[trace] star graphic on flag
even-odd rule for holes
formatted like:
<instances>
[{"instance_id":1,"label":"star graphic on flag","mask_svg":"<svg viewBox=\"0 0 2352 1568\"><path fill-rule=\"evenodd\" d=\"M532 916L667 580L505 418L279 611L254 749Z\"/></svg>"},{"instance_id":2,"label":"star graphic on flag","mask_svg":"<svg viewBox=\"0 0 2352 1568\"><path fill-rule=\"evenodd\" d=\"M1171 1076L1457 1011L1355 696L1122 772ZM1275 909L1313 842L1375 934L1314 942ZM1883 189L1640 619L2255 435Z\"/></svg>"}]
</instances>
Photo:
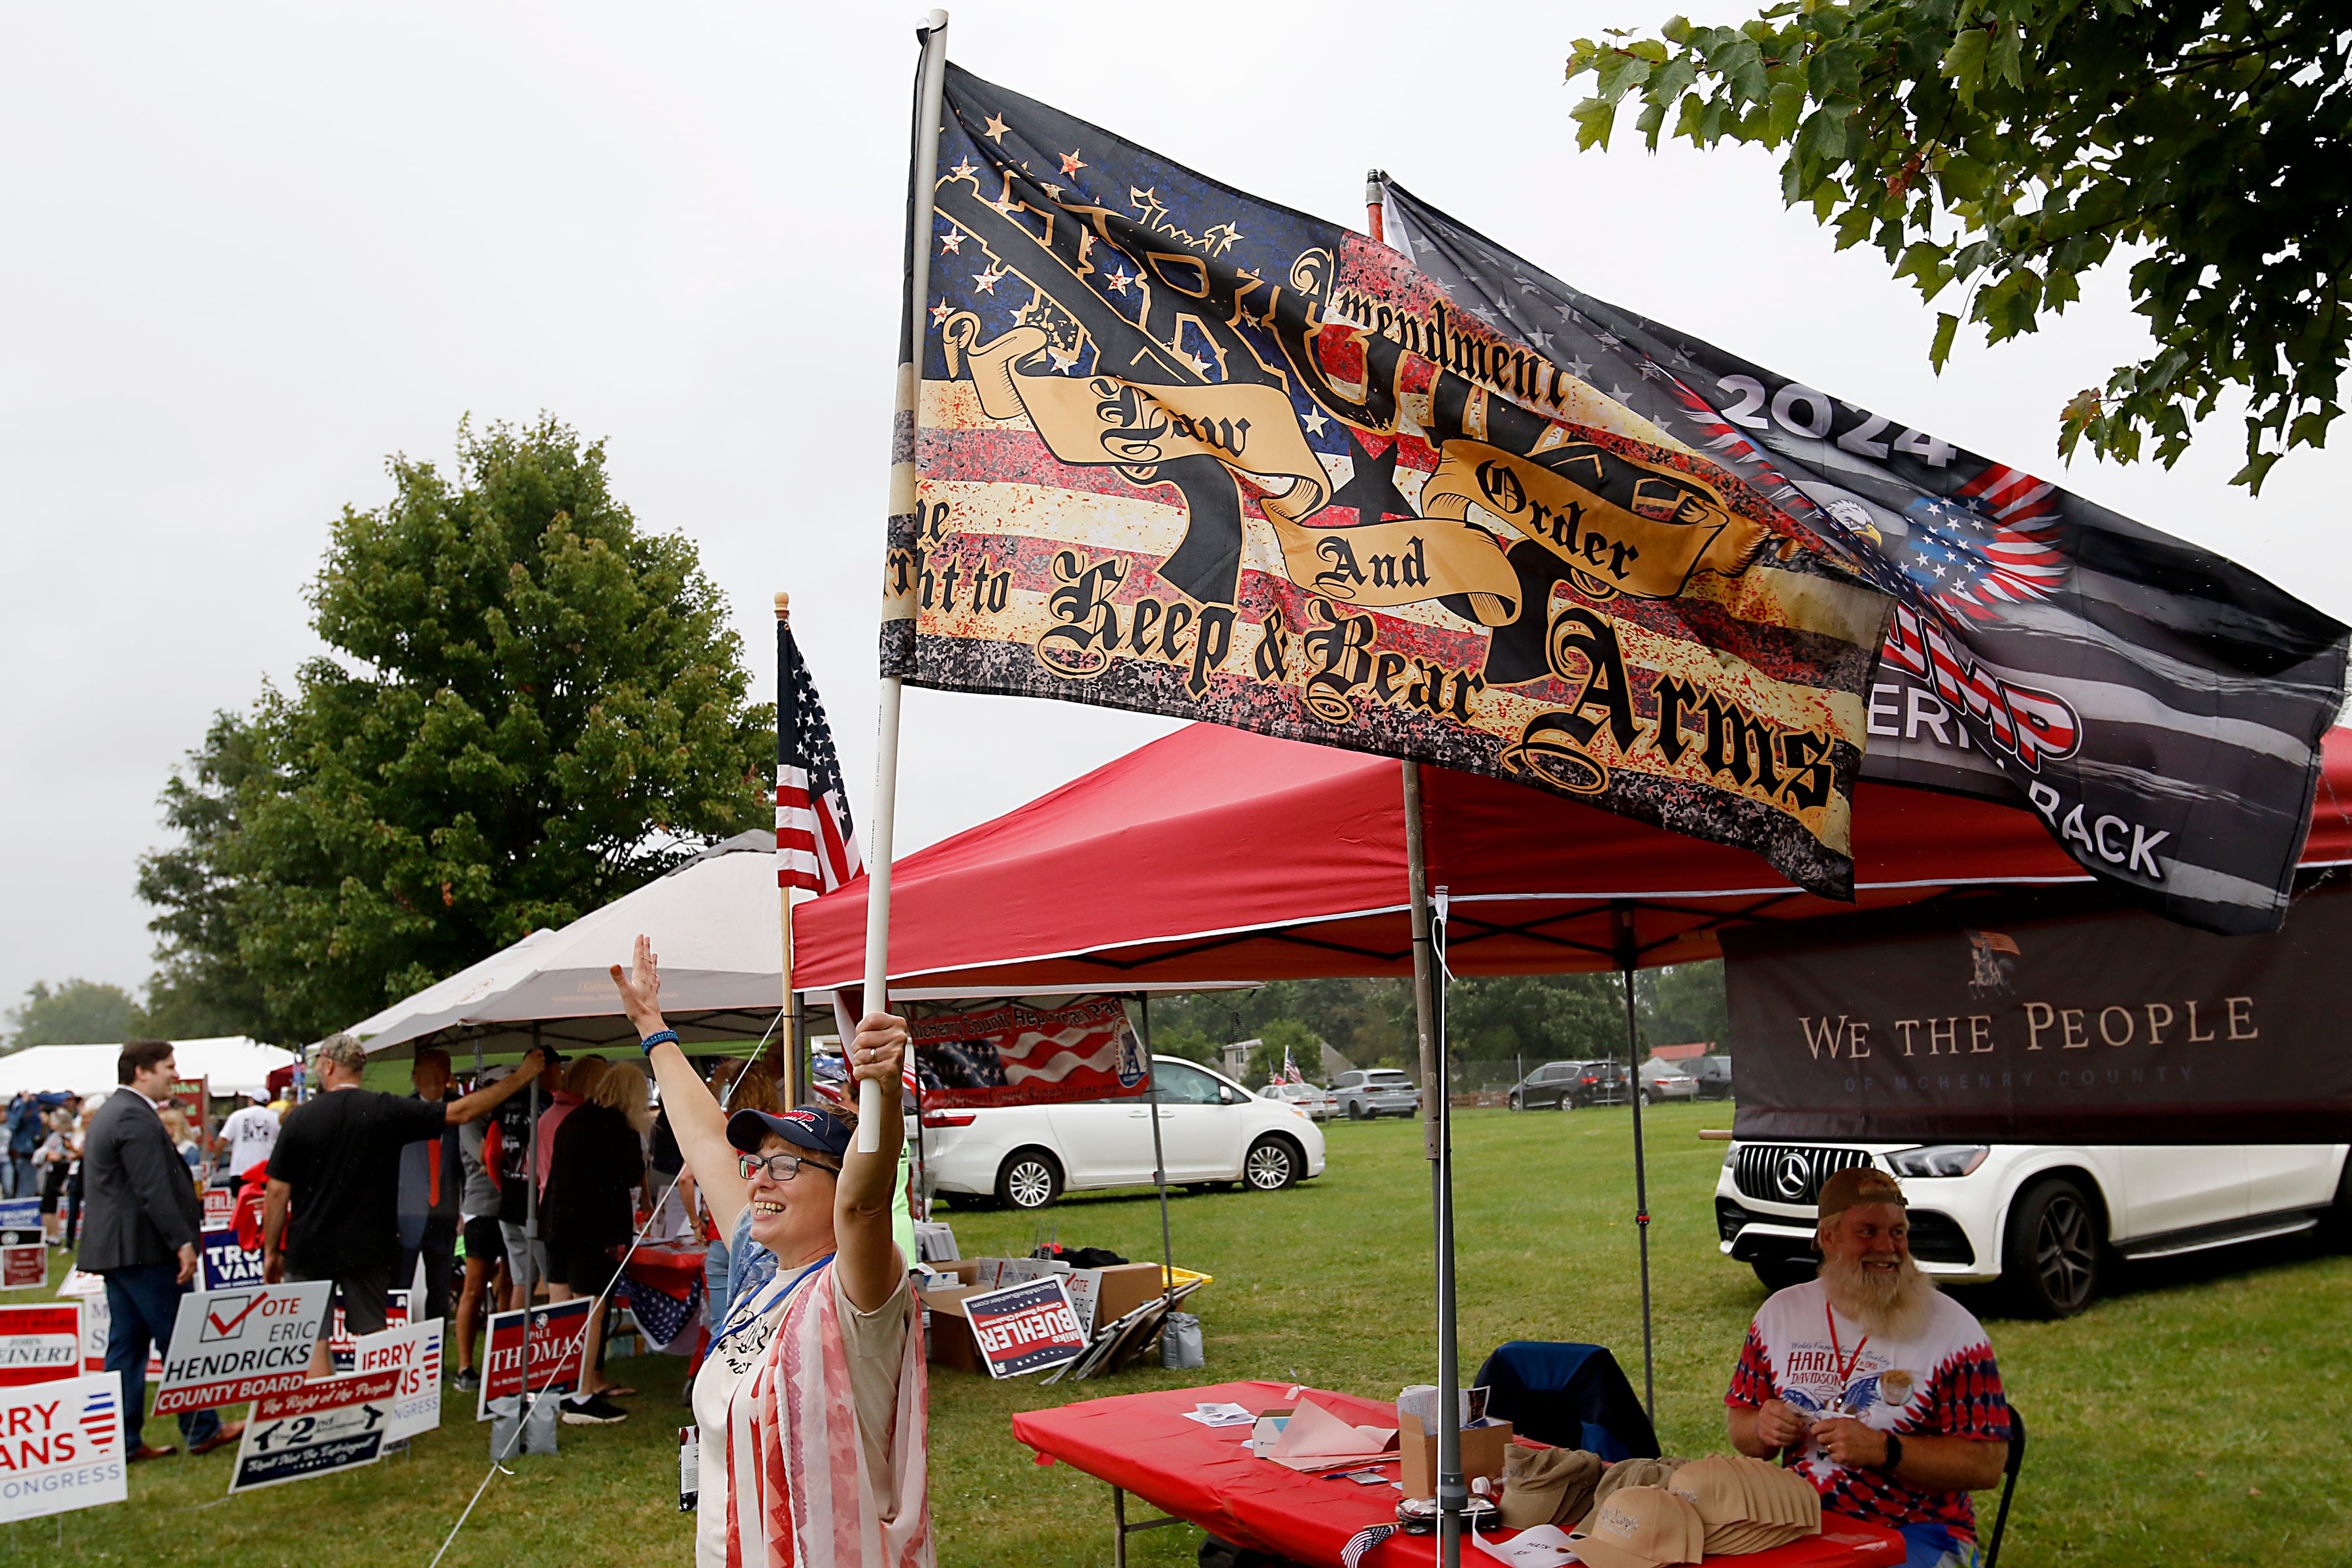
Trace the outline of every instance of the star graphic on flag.
<instances>
[{"instance_id":1,"label":"star graphic on flag","mask_svg":"<svg viewBox=\"0 0 2352 1568\"><path fill-rule=\"evenodd\" d=\"M1043 186L1049 198L1057 201L1063 187L1049 184Z\"/></svg>"},{"instance_id":2,"label":"star graphic on flag","mask_svg":"<svg viewBox=\"0 0 2352 1568\"><path fill-rule=\"evenodd\" d=\"M1568 369L1579 381L1589 381L1592 364L1580 359L1572 358L1568 363Z\"/></svg>"},{"instance_id":3,"label":"star graphic on flag","mask_svg":"<svg viewBox=\"0 0 2352 1568\"><path fill-rule=\"evenodd\" d=\"M1360 522L1372 523L1392 517L1411 517L1416 514L1395 486L1393 476L1399 447L1393 440L1378 458L1369 455L1350 429L1348 438L1349 454L1353 464L1349 479L1332 495L1330 504L1356 509Z\"/></svg>"},{"instance_id":4,"label":"star graphic on flag","mask_svg":"<svg viewBox=\"0 0 2352 1568\"><path fill-rule=\"evenodd\" d=\"M1491 326L1495 321L1495 312L1491 308L1481 306L1474 306L1471 312Z\"/></svg>"},{"instance_id":5,"label":"star graphic on flag","mask_svg":"<svg viewBox=\"0 0 2352 1568\"><path fill-rule=\"evenodd\" d=\"M1009 128L1008 124L998 115L992 113L985 123L983 133L1000 145Z\"/></svg>"},{"instance_id":6,"label":"star graphic on flag","mask_svg":"<svg viewBox=\"0 0 2352 1568\"><path fill-rule=\"evenodd\" d=\"M1318 409L1311 409L1301 418L1301 425L1310 435L1318 436L1322 434L1328 426L1328 421Z\"/></svg>"},{"instance_id":7,"label":"star graphic on flag","mask_svg":"<svg viewBox=\"0 0 2352 1568\"><path fill-rule=\"evenodd\" d=\"M1539 349L1549 349L1552 342L1551 334L1539 331L1529 329L1529 338Z\"/></svg>"},{"instance_id":8,"label":"star graphic on flag","mask_svg":"<svg viewBox=\"0 0 2352 1568\"><path fill-rule=\"evenodd\" d=\"M1630 398L1632 394L1621 386L1612 384L1610 390L1610 395L1612 399L1622 404L1626 403Z\"/></svg>"},{"instance_id":9,"label":"star graphic on flag","mask_svg":"<svg viewBox=\"0 0 2352 1568\"><path fill-rule=\"evenodd\" d=\"M978 172L976 167L966 158L950 171L951 176L959 178L970 178Z\"/></svg>"},{"instance_id":10,"label":"star graphic on flag","mask_svg":"<svg viewBox=\"0 0 2352 1568\"><path fill-rule=\"evenodd\" d=\"M1058 345L1049 345L1047 352L1053 369L1057 372L1069 370L1075 367L1078 357L1075 351L1066 351Z\"/></svg>"},{"instance_id":11,"label":"star graphic on flag","mask_svg":"<svg viewBox=\"0 0 2352 1568\"><path fill-rule=\"evenodd\" d=\"M1078 149L1060 155L1061 172L1065 176L1074 176L1082 169L1088 166L1080 160Z\"/></svg>"},{"instance_id":12,"label":"star graphic on flag","mask_svg":"<svg viewBox=\"0 0 2352 1568\"><path fill-rule=\"evenodd\" d=\"M931 308L929 312L936 322L943 324L956 312L942 298L940 303Z\"/></svg>"},{"instance_id":13,"label":"star graphic on flag","mask_svg":"<svg viewBox=\"0 0 2352 1568\"><path fill-rule=\"evenodd\" d=\"M1198 375L1206 376L1209 369L1208 363L1196 353L1188 353L1183 357L1184 363Z\"/></svg>"},{"instance_id":14,"label":"star graphic on flag","mask_svg":"<svg viewBox=\"0 0 2352 1568\"><path fill-rule=\"evenodd\" d=\"M1557 304L1554 308L1559 317L1565 322L1575 323L1578 320L1578 313L1570 307Z\"/></svg>"},{"instance_id":15,"label":"star graphic on flag","mask_svg":"<svg viewBox=\"0 0 2352 1568\"><path fill-rule=\"evenodd\" d=\"M1123 295L1131 284L1136 281L1135 277L1126 272L1123 268L1112 274L1106 281L1112 289Z\"/></svg>"},{"instance_id":16,"label":"star graphic on flag","mask_svg":"<svg viewBox=\"0 0 2352 1568\"><path fill-rule=\"evenodd\" d=\"M941 253L951 254L959 253L964 236L959 231L952 231L940 237Z\"/></svg>"},{"instance_id":17,"label":"star graphic on flag","mask_svg":"<svg viewBox=\"0 0 2352 1568\"><path fill-rule=\"evenodd\" d=\"M986 271L974 277L974 286L982 291L992 293L995 287L1007 274L1002 268L993 265Z\"/></svg>"}]
</instances>

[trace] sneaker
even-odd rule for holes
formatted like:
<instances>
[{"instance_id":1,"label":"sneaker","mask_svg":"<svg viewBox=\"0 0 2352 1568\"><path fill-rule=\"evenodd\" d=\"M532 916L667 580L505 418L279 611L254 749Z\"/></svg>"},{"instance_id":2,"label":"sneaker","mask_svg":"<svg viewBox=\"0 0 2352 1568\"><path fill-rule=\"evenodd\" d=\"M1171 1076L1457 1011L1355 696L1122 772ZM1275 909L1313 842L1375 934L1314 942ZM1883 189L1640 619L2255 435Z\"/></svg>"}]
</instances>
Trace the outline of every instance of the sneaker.
<instances>
[{"instance_id":1,"label":"sneaker","mask_svg":"<svg viewBox=\"0 0 2352 1568\"><path fill-rule=\"evenodd\" d=\"M626 1419L630 1413L599 1394L593 1394L580 1402L568 1397L562 1401L561 1420L567 1425L603 1425L618 1423Z\"/></svg>"},{"instance_id":2,"label":"sneaker","mask_svg":"<svg viewBox=\"0 0 2352 1568\"><path fill-rule=\"evenodd\" d=\"M467 1367L457 1371L454 1380L454 1386L459 1393L477 1393L482 1384L479 1373L475 1368Z\"/></svg>"}]
</instances>

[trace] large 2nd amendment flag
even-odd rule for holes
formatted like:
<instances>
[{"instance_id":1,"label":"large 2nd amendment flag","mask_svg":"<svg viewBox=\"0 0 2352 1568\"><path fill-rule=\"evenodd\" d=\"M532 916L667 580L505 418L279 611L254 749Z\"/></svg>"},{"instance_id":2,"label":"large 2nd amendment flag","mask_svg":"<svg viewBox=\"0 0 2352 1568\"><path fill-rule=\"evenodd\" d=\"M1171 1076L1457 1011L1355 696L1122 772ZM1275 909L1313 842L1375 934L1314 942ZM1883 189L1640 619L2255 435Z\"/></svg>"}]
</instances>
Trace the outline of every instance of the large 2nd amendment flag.
<instances>
[{"instance_id":1,"label":"large 2nd amendment flag","mask_svg":"<svg viewBox=\"0 0 2352 1568\"><path fill-rule=\"evenodd\" d=\"M2133 521L2024 471L1986 459L1581 293L1389 184L1386 232L1464 308L1517 344L1712 456L1900 599L1868 697L1865 775L2007 801L2034 811L2076 861L2170 918L2225 933L2274 930L2282 921L2320 770L2320 743L2343 699L2347 628L2229 561ZM1341 299L1339 315L1386 331L1384 301Z\"/></svg>"},{"instance_id":2,"label":"large 2nd amendment flag","mask_svg":"<svg viewBox=\"0 0 2352 1568\"><path fill-rule=\"evenodd\" d=\"M884 673L942 689L1059 698L1200 720L1517 779L1696 837L1751 848L1803 888L1837 897L1851 891L1850 795L1866 726L1866 688L1893 604L1752 483L1673 425L1643 416L1467 310L1395 251L1346 229L1241 194L1113 135L950 67L929 216L908 237L929 249L929 295L908 326L883 639Z\"/></svg>"}]
</instances>

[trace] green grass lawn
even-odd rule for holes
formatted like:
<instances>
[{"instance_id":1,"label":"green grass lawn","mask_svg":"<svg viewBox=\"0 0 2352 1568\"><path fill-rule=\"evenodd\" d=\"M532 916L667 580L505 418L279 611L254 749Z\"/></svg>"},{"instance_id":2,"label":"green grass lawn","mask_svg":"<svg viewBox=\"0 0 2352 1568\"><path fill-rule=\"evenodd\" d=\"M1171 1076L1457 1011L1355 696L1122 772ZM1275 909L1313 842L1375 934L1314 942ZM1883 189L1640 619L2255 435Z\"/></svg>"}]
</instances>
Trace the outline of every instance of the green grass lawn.
<instances>
[{"instance_id":1,"label":"green grass lawn","mask_svg":"<svg viewBox=\"0 0 2352 1568\"><path fill-rule=\"evenodd\" d=\"M2352 1260L2280 1242L2127 1271L2120 1291L2063 1324L2012 1321L1979 1300L2011 1393L2033 1422L2033 1441L2002 1560L2016 1565L2252 1563L2334 1568L2352 1560L2352 1359L2345 1342ZM937 1373L932 1384L932 1503L946 1565L1108 1563L1106 1489L1065 1466L1040 1468L1008 1433L1012 1412L1101 1395L1245 1377L1293 1380L1385 1399L1405 1383L1433 1380L1427 1176L1415 1123L1335 1124L1328 1174L1285 1194L1179 1195L1171 1203L1176 1262L1217 1277L1192 1300L1204 1319L1208 1368L1190 1374L1143 1369L1075 1387ZM1465 1111L1456 1118L1464 1373L1508 1338L1589 1341L1612 1346L1639 1386L1641 1335L1627 1112L1604 1108L1571 1114ZM486 1469L488 1430L453 1393L442 1429L374 1468L226 1500L226 1454L135 1468L129 1506L65 1516L73 1560L299 1568L427 1563ZM683 1362L655 1356L614 1363L614 1375L644 1389L625 1426L564 1430L560 1458L520 1460L493 1484L446 1560L451 1564L665 1563L690 1561L690 1519L675 1512L675 1398ZM1760 1287L1715 1251L1710 1195L1722 1149L1694 1138L1697 1127L1728 1124L1727 1107L1668 1107L1649 1114L1660 1436L1687 1455L1724 1448L1720 1394ZM1041 1217L950 1211L965 1254L1024 1252L1047 1234L1148 1259L1160 1252L1157 1203L1126 1194L1065 1200ZM0 1563L61 1563L53 1520L0 1526ZM1192 1562L1199 1534L1183 1528L1133 1538L1138 1563Z\"/></svg>"}]
</instances>

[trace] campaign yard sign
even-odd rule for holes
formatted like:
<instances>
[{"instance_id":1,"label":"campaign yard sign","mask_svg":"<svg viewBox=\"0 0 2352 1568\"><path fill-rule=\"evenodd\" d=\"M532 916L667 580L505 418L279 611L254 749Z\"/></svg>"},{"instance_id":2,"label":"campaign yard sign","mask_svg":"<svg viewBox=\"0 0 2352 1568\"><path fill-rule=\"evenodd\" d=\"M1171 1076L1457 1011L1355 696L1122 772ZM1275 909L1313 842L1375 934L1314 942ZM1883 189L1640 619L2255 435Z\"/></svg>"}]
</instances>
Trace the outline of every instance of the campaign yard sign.
<instances>
[{"instance_id":1,"label":"campaign yard sign","mask_svg":"<svg viewBox=\"0 0 2352 1568\"><path fill-rule=\"evenodd\" d=\"M0 1233L17 1233L38 1237L42 1229L38 1197L0 1200Z\"/></svg>"},{"instance_id":2,"label":"campaign yard sign","mask_svg":"<svg viewBox=\"0 0 2352 1568\"><path fill-rule=\"evenodd\" d=\"M102 1371L110 1327L110 1315L103 1277L77 1268L69 1271L56 1293L60 1300L78 1303L81 1310L82 1372L92 1373ZM151 1366L150 1376L155 1376L158 1369Z\"/></svg>"},{"instance_id":3,"label":"campaign yard sign","mask_svg":"<svg viewBox=\"0 0 2352 1568\"><path fill-rule=\"evenodd\" d=\"M324 1280L275 1285L243 1290L195 1292L182 1298L153 1408L157 1415L245 1402L301 1386L332 1284Z\"/></svg>"},{"instance_id":4,"label":"campaign yard sign","mask_svg":"<svg viewBox=\"0 0 2352 1568\"><path fill-rule=\"evenodd\" d=\"M490 1401L519 1395L526 1390L523 1360L527 1327L530 1356L529 1386L533 1391L568 1393L576 1387L582 1373L592 1300L579 1298L569 1301L491 1315L485 1371L478 1398L477 1421L491 1419Z\"/></svg>"},{"instance_id":5,"label":"campaign yard sign","mask_svg":"<svg viewBox=\"0 0 2352 1568\"><path fill-rule=\"evenodd\" d=\"M207 1232L222 1229L234 1229L237 1194L233 1188L207 1187L203 1194L203 1228Z\"/></svg>"},{"instance_id":6,"label":"campaign yard sign","mask_svg":"<svg viewBox=\"0 0 2352 1568\"><path fill-rule=\"evenodd\" d=\"M101 1373L0 1389L0 1521L11 1521L126 1500L127 1493L120 1415L121 1384L116 1374Z\"/></svg>"},{"instance_id":7,"label":"campaign yard sign","mask_svg":"<svg viewBox=\"0 0 2352 1568\"><path fill-rule=\"evenodd\" d=\"M1087 1350L1089 1341L1059 1276L1020 1283L965 1299L963 1307L982 1359L992 1377L1004 1378L1048 1370L1072 1362Z\"/></svg>"},{"instance_id":8,"label":"campaign yard sign","mask_svg":"<svg viewBox=\"0 0 2352 1568\"><path fill-rule=\"evenodd\" d=\"M203 1288L207 1290L238 1289L261 1286L264 1282L263 1258L259 1250L247 1251L234 1228L217 1229L207 1228L202 1233L200 1246Z\"/></svg>"},{"instance_id":9,"label":"campaign yard sign","mask_svg":"<svg viewBox=\"0 0 2352 1568\"><path fill-rule=\"evenodd\" d=\"M341 1293L338 1291L335 1297L329 1344L334 1372L340 1374L353 1371L355 1340L348 1329ZM388 1330L405 1328L411 1321L413 1291L407 1289L387 1291L386 1324Z\"/></svg>"},{"instance_id":10,"label":"campaign yard sign","mask_svg":"<svg viewBox=\"0 0 2352 1568\"><path fill-rule=\"evenodd\" d=\"M393 1395L386 1441L403 1440L439 1426L444 1320L438 1318L361 1337L354 1342L353 1372L362 1376L395 1369L402 1378Z\"/></svg>"},{"instance_id":11,"label":"campaign yard sign","mask_svg":"<svg viewBox=\"0 0 2352 1568\"><path fill-rule=\"evenodd\" d=\"M378 1460L387 1438L392 1402L403 1376L397 1367L382 1371L325 1379L257 1399L249 1414L228 1489L231 1494L363 1466Z\"/></svg>"},{"instance_id":12,"label":"campaign yard sign","mask_svg":"<svg viewBox=\"0 0 2352 1568\"><path fill-rule=\"evenodd\" d=\"M45 1287L48 1279L48 1250L45 1245L36 1242L28 1244L0 1246L0 1289L15 1289Z\"/></svg>"},{"instance_id":13,"label":"campaign yard sign","mask_svg":"<svg viewBox=\"0 0 2352 1568\"><path fill-rule=\"evenodd\" d=\"M72 1378L82 1372L82 1312L79 1301L0 1306L0 1388Z\"/></svg>"}]
</instances>

